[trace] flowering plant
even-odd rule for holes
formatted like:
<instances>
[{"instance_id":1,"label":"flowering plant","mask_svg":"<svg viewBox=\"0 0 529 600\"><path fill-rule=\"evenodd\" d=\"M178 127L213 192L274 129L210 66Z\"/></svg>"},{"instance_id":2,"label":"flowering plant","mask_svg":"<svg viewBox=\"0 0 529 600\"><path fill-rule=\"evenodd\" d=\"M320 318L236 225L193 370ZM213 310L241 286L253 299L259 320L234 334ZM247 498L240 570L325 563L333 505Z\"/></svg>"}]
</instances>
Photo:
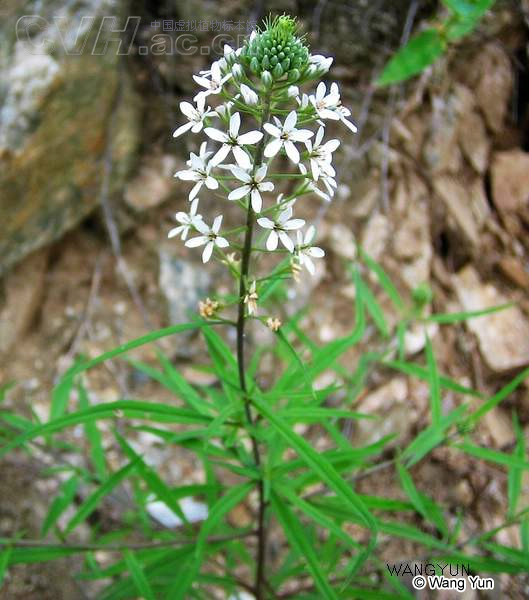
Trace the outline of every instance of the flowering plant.
<instances>
[{"instance_id":1,"label":"flowering plant","mask_svg":"<svg viewBox=\"0 0 529 600\"><path fill-rule=\"evenodd\" d=\"M0 410L0 457L19 447L53 461L47 471L56 492L41 526L42 541L19 535L0 539L0 586L12 566L86 554L83 577L94 581L100 600L218 598L233 600L292 598L411 598L410 592L399 579L402 564L462 562L472 570L526 574L529 543L528 509L521 506L522 474L528 467L523 428L514 417L516 439L512 454L481 447L469 439L474 426L529 376L528 368L489 398L439 372L428 333L442 325L484 315L499 309L431 315L425 310L432 297L428 287L420 286L405 300L379 264L358 247L356 264L349 264L354 286L354 327L343 336L320 345L298 327L298 316L269 314L267 302L288 279L314 273L325 252L315 244L316 228L296 214L305 200L331 201L337 187L332 158L340 141L324 137L329 120L355 132L349 110L341 104L338 85L321 82L333 59L311 55L292 18L284 16L269 20L240 49L225 48L224 56L193 78L200 88L193 101L180 103L185 120L173 134L199 136L196 150L176 176L189 186L189 210L178 212L169 237L180 237L188 248L200 248L203 263L217 259L235 280L235 294L201 300L198 319L151 332L88 360L80 358L62 377L53 391L48 421ZM411 469L442 445L508 470L508 507L505 521L484 532L466 534L457 506L442 506L416 487ZM212 362L201 369L209 380L190 381L158 347L158 367L130 359L133 368L164 387L175 401L93 398L86 388L85 371L161 338L200 330ZM369 380L374 368L379 376L394 372L428 381L431 422L402 448L397 448L390 418L365 428L376 440L363 447L353 435L377 415L353 412L352 407L370 391ZM203 465L191 478L168 482L131 439L140 432L161 441L164 452L178 446ZM381 471L390 469L407 499L358 493L357 480L377 481ZM248 322L269 328L273 344L249 348ZM404 542L416 552L387 566L388 547L378 543L380 532L391 549ZM495 535L517 525L522 548L507 546ZM275 379L260 376L260 360L271 355ZM216 328L235 332L235 353ZM392 305L392 326L386 319L378 295ZM479 398L478 406L453 402L456 395ZM424 348L425 366L407 359ZM74 444L57 436L75 426ZM342 357L355 346L355 368ZM367 272L376 283L376 296L362 275ZM110 518L103 519L104 503L111 498ZM0 386L0 404L5 400L9 385ZM214 204L213 221L198 212L204 213ZM368 332L369 346L357 348ZM240 220L225 228L234 213ZM81 428L86 444L78 444ZM121 501L127 510L115 511ZM314 427L307 439L301 434Z\"/></svg>"},{"instance_id":2,"label":"flowering plant","mask_svg":"<svg viewBox=\"0 0 529 600\"><path fill-rule=\"evenodd\" d=\"M226 44L223 57L213 63L209 69L194 76L195 82L203 89L196 94L193 105L181 101L181 111L188 121L176 128L174 138L188 132L205 134L208 139L201 144L199 155L191 153L186 169L177 172L174 177L195 183L189 192L190 214L177 213L176 218L180 225L169 232L169 238L179 234L187 247L205 246L201 258L205 264L213 257L226 264L238 284L237 353L239 384L243 397L247 426L250 430L256 426L245 367L245 323L248 318L258 318L275 333L280 330L281 320L275 315L258 316L261 289L278 276L296 278L303 267L311 274L315 273L314 259L323 258L324 250L311 244L317 235L314 225L307 226L304 233L305 220L293 216L297 201L307 196L331 201L336 189L335 170L332 165L333 152L341 145L338 139L324 140L326 121L341 121L354 133L357 127L348 118L351 112L342 105L337 84L332 83L328 92L325 83L319 80L328 72L333 59L310 53L302 37L298 35L295 19L285 15L266 20L264 28L254 31L244 45L235 50ZM236 201L244 216L244 225L220 232L223 215L217 216L210 228L197 213L197 202L203 186L212 191L223 190L223 201ZM258 598L263 594L266 543L265 538L265 482L261 479L257 483L259 510L258 554L254 592ZM287 257L270 273L259 274L251 271L252 254L276 253ZM203 318L219 317L221 303L209 299L199 307ZM261 466L260 440L251 432L250 438L256 468ZM294 189L274 196L277 180L294 183ZM302 93L300 86L319 82L312 94ZM228 248L241 252L241 261L236 261L233 254L227 255ZM260 230L256 243L253 239L256 225ZM199 235L187 239L190 230Z\"/></svg>"}]
</instances>

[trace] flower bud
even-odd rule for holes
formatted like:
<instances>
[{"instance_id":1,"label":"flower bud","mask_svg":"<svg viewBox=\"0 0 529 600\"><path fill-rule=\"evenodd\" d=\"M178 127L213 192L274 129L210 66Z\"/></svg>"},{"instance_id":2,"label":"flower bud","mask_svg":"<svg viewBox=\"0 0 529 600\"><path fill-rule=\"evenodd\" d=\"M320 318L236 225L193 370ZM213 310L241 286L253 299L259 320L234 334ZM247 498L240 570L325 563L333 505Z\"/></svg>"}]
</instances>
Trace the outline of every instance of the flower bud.
<instances>
[{"instance_id":1,"label":"flower bud","mask_svg":"<svg viewBox=\"0 0 529 600\"><path fill-rule=\"evenodd\" d=\"M274 78L279 79L283 74L283 69L281 65L281 64L278 63L274 68L272 73L273 73Z\"/></svg>"},{"instance_id":2,"label":"flower bud","mask_svg":"<svg viewBox=\"0 0 529 600\"><path fill-rule=\"evenodd\" d=\"M244 76L244 72L242 66L238 63L234 63L231 70L233 76L235 80L239 80Z\"/></svg>"},{"instance_id":3,"label":"flower bud","mask_svg":"<svg viewBox=\"0 0 529 600\"><path fill-rule=\"evenodd\" d=\"M270 72L266 70L262 72L261 76L261 80L263 84L266 88L270 88L273 84L273 80L272 76Z\"/></svg>"},{"instance_id":4,"label":"flower bud","mask_svg":"<svg viewBox=\"0 0 529 600\"><path fill-rule=\"evenodd\" d=\"M298 69L293 69L288 72L288 81L292 83L296 81L300 78L300 73Z\"/></svg>"},{"instance_id":5,"label":"flower bud","mask_svg":"<svg viewBox=\"0 0 529 600\"><path fill-rule=\"evenodd\" d=\"M263 31L258 32L247 41L240 55L241 61L246 65L257 75L261 75L265 71L271 72L274 78L278 79L285 75L292 81L299 79L300 73L309 65L309 53L302 37L297 36L297 25L295 20L288 16L284 15L267 21Z\"/></svg>"}]
</instances>

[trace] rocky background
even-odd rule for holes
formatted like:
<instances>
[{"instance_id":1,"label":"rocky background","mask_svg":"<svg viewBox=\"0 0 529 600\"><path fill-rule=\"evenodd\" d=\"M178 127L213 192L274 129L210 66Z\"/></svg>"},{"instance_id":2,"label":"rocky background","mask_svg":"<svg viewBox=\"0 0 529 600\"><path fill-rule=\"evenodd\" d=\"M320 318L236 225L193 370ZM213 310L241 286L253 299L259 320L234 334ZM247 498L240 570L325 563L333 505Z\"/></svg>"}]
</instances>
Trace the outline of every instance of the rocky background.
<instances>
[{"instance_id":1,"label":"rocky background","mask_svg":"<svg viewBox=\"0 0 529 600\"><path fill-rule=\"evenodd\" d=\"M8 408L47 419L51 386L78 355L92 356L154 328L184 321L203 296L219 288L216 267L202 268L199 254L166 239L175 212L188 205L180 183L172 177L192 148L189 139L170 136L181 118L177 103L193 94L192 75L215 56L169 48L179 33L162 30L164 21L256 21L270 11L297 14L314 49L337 57L330 76L339 82L361 132L344 140L338 154L339 191L331 206L307 205L305 217L318 221L319 243L328 254L313 280L299 283L290 298L289 313L304 305L310 294L312 308L303 325L315 340L326 342L353 325L353 289L344 264L353 259L356 239L385 267L404 296L425 282L434 292L432 312L474 310L512 300L510 309L458 326L430 330L441 371L486 393L493 393L529 362L529 115L528 2L501 1L479 29L421 77L390 92L373 89L372 80L409 31L438 14L437 2L379 0L252 2L126 2L121 0L47 1L1 1L0 10L0 383L15 382L4 401ZM455 460L442 448L414 472L417 484L446 506L466 508L468 534L498 525L505 512L505 474L480 462ZM428 422L428 386L385 372L372 372L356 409L385 415L383 426L366 421L352 434L356 444L373 442L389 432L399 432L399 445ZM21 454L0 462L0 537L21 529L36 533L45 508L41 497L56 490L57 481L42 476L42 469L58 459L42 454L36 462ZM20 600L94 597L96 590L52 575L47 566L13 569L5 598ZM87 383L93 402L127 396L163 399L165 394L131 366L121 361L92 372ZM514 445L510 411L515 409L529 434L529 380L488 416L479 432L482 443L505 451ZM201 472L188 456L177 457L144 433L135 442L170 481L190 483L201 479ZM193 335L185 341L166 341L163 346L190 380L204 380L190 365L204 350ZM361 481L363 491L399 494L395 480L383 472ZM132 25L122 35L121 55L108 17L140 16L137 33ZM498 583L508 598L526 598L528 581L504 576ZM218 33L193 31L195 47L215 48ZM422 350L423 332L406 340L410 358ZM110 524L117 507L102 508L100 519ZM508 544L519 543L515 529L502 532ZM447 411L461 400L448 393L443 400ZM388 545L387 557L403 556L403 549ZM347 357L346 366L354 371L359 350ZM119 454L109 440L108 457L117 463ZM136 357L149 361L154 351L145 347ZM233 516L239 521L250 518L246 507ZM529 503L529 480L525 480L524 501ZM307 428L317 444L321 432ZM377 343L374 331L366 343Z\"/></svg>"}]
</instances>

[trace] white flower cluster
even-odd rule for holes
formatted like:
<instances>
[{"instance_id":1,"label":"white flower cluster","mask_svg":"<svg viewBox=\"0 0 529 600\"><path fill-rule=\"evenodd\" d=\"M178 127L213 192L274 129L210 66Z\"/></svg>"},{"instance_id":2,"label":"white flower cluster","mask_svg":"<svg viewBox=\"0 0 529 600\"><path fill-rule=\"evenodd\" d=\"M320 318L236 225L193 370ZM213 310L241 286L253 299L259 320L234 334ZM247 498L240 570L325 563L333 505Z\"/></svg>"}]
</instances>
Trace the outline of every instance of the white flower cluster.
<instances>
[{"instance_id":1,"label":"white flower cluster","mask_svg":"<svg viewBox=\"0 0 529 600\"><path fill-rule=\"evenodd\" d=\"M291 253L294 268L305 267L312 275L316 270L312 259L324 257L323 249L312 245L316 232L312 224L303 232L305 220L293 217L294 207L299 198L307 194L315 194L327 201L331 200L337 187L332 158L340 143L337 139L324 140L326 121L342 122L354 133L357 127L348 119L350 111L341 104L339 89L336 83L332 83L328 92L325 83L320 82L313 95L301 94L298 85L280 83L274 87L265 73L256 81L240 58L241 51L226 46L223 57L212 64L211 68L192 77L201 88L193 103L181 102L180 109L187 121L175 130L174 138L188 132L205 134L209 140L202 143L198 154L191 152L186 169L177 172L174 177L195 183L189 191L190 213L178 212L175 217L179 225L170 231L169 237L180 236L188 247L204 246L202 258L206 263L214 254L226 262L223 250L231 244L238 248L234 238L240 236L242 227L221 233L222 215L216 217L210 228L198 212L199 195L204 187L218 194L224 190L226 200L238 202L245 212L251 209L255 214L256 222L264 231L260 251ZM308 66L298 84L322 76L330 67L332 59L317 55L310 56ZM274 180L290 179L298 185L286 198L281 194L271 202L266 196L274 190ZM275 158L284 156L289 160L280 162L274 172L271 166ZM208 106L215 95L222 100L213 107ZM199 234L188 239L190 232ZM284 167L293 164L294 170Z\"/></svg>"}]
</instances>

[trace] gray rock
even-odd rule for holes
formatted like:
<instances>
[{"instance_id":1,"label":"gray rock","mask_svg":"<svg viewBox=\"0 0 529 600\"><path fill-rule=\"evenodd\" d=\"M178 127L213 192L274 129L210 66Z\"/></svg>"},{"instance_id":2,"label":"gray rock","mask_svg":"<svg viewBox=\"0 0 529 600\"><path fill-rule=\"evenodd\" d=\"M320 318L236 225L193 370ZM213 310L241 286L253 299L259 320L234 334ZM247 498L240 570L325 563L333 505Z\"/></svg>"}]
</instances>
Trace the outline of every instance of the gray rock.
<instances>
[{"instance_id":1,"label":"gray rock","mask_svg":"<svg viewBox=\"0 0 529 600\"><path fill-rule=\"evenodd\" d=\"M163 248L159 250L160 265L159 280L160 288L167 302L168 317L171 324L177 324L189 322L189 313L198 314L198 302L206 296L210 282L210 277L206 268L178 258L171 254L169 249Z\"/></svg>"},{"instance_id":2,"label":"gray rock","mask_svg":"<svg viewBox=\"0 0 529 600\"><path fill-rule=\"evenodd\" d=\"M91 54L104 13L119 16L121 8L119 2L92 0L61 2L54 0L44 3L35 0L23 3L8 2L3 8L0 34L3 44L0 57L0 186L2 190L0 230L0 275L29 252L59 238L64 232L75 225L97 205L102 184L107 140L111 140L112 172L109 191L111 196L119 194L132 167L139 142L139 101L124 70L120 70L115 44L110 44L105 54ZM97 43L101 46L110 35L103 31ZM39 15L32 21L24 21L24 15ZM94 16L94 21L82 20L81 16ZM75 53L85 43L83 51Z\"/></svg>"}]
</instances>

